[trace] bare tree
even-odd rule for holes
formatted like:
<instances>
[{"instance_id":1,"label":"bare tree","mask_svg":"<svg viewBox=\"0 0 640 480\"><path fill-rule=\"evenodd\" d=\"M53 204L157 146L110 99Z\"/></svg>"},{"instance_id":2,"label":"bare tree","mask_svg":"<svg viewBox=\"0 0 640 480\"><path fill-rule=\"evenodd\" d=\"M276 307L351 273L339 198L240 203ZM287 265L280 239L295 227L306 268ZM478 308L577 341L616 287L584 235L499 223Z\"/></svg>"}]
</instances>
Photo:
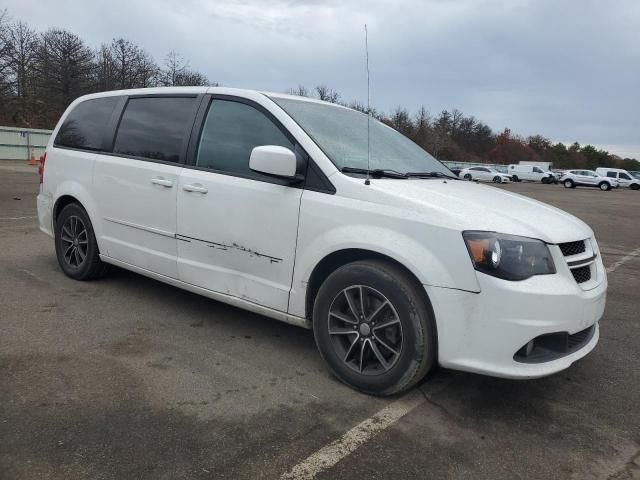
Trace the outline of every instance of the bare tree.
<instances>
[{"instance_id":1,"label":"bare tree","mask_svg":"<svg viewBox=\"0 0 640 480\"><path fill-rule=\"evenodd\" d=\"M11 82L9 73L10 63L10 57L9 53L10 49L9 34L9 18L6 9L0 11L0 94L4 95L8 94L11 87Z\"/></svg>"},{"instance_id":2,"label":"bare tree","mask_svg":"<svg viewBox=\"0 0 640 480\"><path fill-rule=\"evenodd\" d=\"M122 38L112 40L110 47L110 52L114 67L115 79L116 88L123 89L134 88L138 86L139 80L139 73L137 69L141 52L139 47L131 42Z\"/></svg>"},{"instance_id":3,"label":"bare tree","mask_svg":"<svg viewBox=\"0 0 640 480\"><path fill-rule=\"evenodd\" d=\"M286 92L287 94L305 97L309 97L309 92L307 88L302 85L298 85L297 87L288 89Z\"/></svg>"},{"instance_id":4,"label":"bare tree","mask_svg":"<svg viewBox=\"0 0 640 480\"><path fill-rule=\"evenodd\" d=\"M336 91L330 88L325 85L320 85L315 87L315 92L318 98L318 99L329 102L334 103L338 103L340 96Z\"/></svg>"},{"instance_id":5,"label":"bare tree","mask_svg":"<svg viewBox=\"0 0 640 480\"><path fill-rule=\"evenodd\" d=\"M98 91L106 91L115 89L116 80L115 63L109 45L104 44L94 53L95 61L94 77L95 89Z\"/></svg>"},{"instance_id":6,"label":"bare tree","mask_svg":"<svg viewBox=\"0 0 640 480\"><path fill-rule=\"evenodd\" d=\"M87 93L91 90L92 78L94 67L94 53L79 36L65 30L53 29L43 34L38 50L37 63L38 82L41 93L48 103L62 109L80 95Z\"/></svg>"},{"instance_id":7,"label":"bare tree","mask_svg":"<svg viewBox=\"0 0 640 480\"><path fill-rule=\"evenodd\" d=\"M165 86L176 86L180 76L186 72L189 66L187 61L178 53L172 50L165 56L165 67L162 73L161 83Z\"/></svg>"},{"instance_id":8,"label":"bare tree","mask_svg":"<svg viewBox=\"0 0 640 480\"><path fill-rule=\"evenodd\" d=\"M157 86L159 83L160 69L149 53L141 49L136 62L137 63L138 77L138 87L144 88Z\"/></svg>"},{"instance_id":9,"label":"bare tree","mask_svg":"<svg viewBox=\"0 0 640 480\"><path fill-rule=\"evenodd\" d=\"M202 74L202 73L189 70L185 70L177 75L174 86L218 86L217 82L210 82L206 75Z\"/></svg>"}]
</instances>

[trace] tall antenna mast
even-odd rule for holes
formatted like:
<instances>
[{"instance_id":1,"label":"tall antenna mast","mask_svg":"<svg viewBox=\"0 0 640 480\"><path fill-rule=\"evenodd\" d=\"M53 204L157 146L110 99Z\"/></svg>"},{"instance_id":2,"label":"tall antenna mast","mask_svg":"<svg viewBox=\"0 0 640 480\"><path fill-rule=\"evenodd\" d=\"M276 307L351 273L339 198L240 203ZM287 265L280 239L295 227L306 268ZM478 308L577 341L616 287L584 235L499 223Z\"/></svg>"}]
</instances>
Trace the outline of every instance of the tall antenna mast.
<instances>
[{"instance_id":1,"label":"tall antenna mast","mask_svg":"<svg viewBox=\"0 0 640 480\"><path fill-rule=\"evenodd\" d=\"M369 65L368 42L368 37L367 24L364 24L365 36L365 47L366 61L367 83L367 177L366 175L365 185L370 185L370 121L371 117L370 98L370 80Z\"/></svg>"}]
</instances>

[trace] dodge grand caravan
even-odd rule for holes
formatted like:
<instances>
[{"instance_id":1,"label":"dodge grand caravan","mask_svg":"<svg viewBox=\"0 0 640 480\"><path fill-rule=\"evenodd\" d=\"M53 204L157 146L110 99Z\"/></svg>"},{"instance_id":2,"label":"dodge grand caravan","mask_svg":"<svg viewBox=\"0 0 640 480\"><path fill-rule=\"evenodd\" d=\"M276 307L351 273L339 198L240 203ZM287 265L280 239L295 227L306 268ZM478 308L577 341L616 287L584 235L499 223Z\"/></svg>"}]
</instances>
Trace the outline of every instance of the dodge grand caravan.
<instances>
[{"instance_id":1,"label":"dodge grand caravan","mask_svg":"<svg viewBox=\"0 0 640 480\"><path fill-rule=\"evenodd\" d=\"M437 363L444 367L510 378L537 378L565 369L592 350L600 337L598 322L604 312L607 278L593 232L584 222L554 207L498 189L459 180L442 164L398 132L364 114L338 105L297 97L224 88L189 87L108 92L80 97L69 106L53 133L42 162L38 213L41 230L53 237L58 261L64 274L79 281L99 278L111 264L272 318L313 329L317 347L332 372L344 382L364 392L386 396L412 387Z\"/></svg>"}]
</instances>

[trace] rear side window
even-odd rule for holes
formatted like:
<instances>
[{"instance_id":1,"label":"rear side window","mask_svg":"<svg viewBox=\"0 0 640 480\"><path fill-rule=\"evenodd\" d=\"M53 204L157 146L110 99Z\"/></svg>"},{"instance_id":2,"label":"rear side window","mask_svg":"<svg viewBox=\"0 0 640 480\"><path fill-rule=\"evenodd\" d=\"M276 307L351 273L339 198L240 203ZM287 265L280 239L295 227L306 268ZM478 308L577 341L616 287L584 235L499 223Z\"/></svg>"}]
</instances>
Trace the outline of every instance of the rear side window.
<instances>
[{"instance_id":1,"label":"rear side window","mask_svg":"<svg viewBox=\"0 0 640 480\"><path fill-rule=\"evenodd\" d=\"M91 150L101 150L105 129L116 106L120 97L111 96L88 100L81 102L68 114L55 139L54 145L60 147L66 147Z\"/></svg>"},{"instance_id":2,"label":"rear side window","mask_svg":"<svg viewBox=\"0 0 640 480\"><path fill-rule=\"evenodd\" d=\"M171 162L179 162L182 154L187 133L191 127L193 111L196 97L146 97L129 99L122 116L116 137L113 152L115 153Z\"/></svg>"},{"instance_id":3,"label":"rear side window","mask_svg":"<svg viewBox=\"0 0 640 480\"><path fill-rule=\"evenodd\" d=\"M606 176L612 178L616 178L616 172L608 171L610 172L607 172Z\"/></svg>"},{"instance_id":4,"label":"rear side window","mask_svg":"<svg viewBox=\"0 0 640 480\"><path fill-rule=\"evenodd\" d=\"M196 166L231 173L255 176L260 175L250 170L249 165L250 154L254 147L268 145L282 146L294 150L294 146L284 133L264 114L252 106L239 102L223 100L213 100L210 106L200 139L196 161Z\"/></svg>"}]
</instances>

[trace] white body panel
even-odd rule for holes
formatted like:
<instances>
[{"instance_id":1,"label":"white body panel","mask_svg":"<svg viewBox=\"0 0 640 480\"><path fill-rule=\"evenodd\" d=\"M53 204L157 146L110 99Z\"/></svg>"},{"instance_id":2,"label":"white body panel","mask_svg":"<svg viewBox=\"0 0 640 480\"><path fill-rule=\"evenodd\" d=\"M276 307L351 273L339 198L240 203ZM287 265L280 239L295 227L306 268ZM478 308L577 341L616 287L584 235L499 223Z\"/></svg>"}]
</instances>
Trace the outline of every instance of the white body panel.
<instances>
[{"instance_id":1,"label":"white body panel","mask_svg":"<svg viewBox=\"0 0 640 480\"><path fill-rule=\"evenodd\" d=\"M95 155L92 193L97 203L97 212L102 228L100 239L101 252L117 260L167 276L177 279L176 240L176 196L179 174L182 169L181 165L168 165L152 162L139 161L108 155Z\"/></svg>"},{"instance_id":2,"label":"white body panel","mask_svg":"<svg viewBox=\"0 0 640 480\"><path fill-rule=\"evenodd\" d=\"M501 173L496 171L492 171L486 167L472 167L461 170L458 176L461 178L468 180L474 180L490 182L496 182L498 178L501 181L498 183L507 183L511 181L511 177L509 175Z\"/></svg>"},{"instance_id":3,"label":"white body panel","mask_svg":"<svg viewBox=\"0 0 640 480\"><path fill-rule=\"evenodd\" d=\"M619 186L618 181L614 178L603 176L591 170L568 170L563 173L559 180L561 182L571 181L574 185L578 186L597 187L603 183L608 184L611 188L615 188Z\"/></svg>"},{"instance_id":4,"label":"white body panel","mask_svg":"<svg viewBox=\"0 0 640 480\"><path fill-rule=\"evenodd\" d=\"M47 148L44 184L37 203L41 229L51 235L55 203L64 195L71 195L85 207L92 221L103 260L198 293L298 325L310 326L306 291L314 268L330 254L356 248L388 257L405 266L422 284L434 310L438 337L439 362L447 367L516 378L536 377L561 370L592 349L598 339L598 329L588 345L573 354L544 364L524 364L513 361L514 352L538 334L563 331L574 333L598 321L604 309L607 280L591 229L582 221L554 207L502 190L451 179L372 179L369 186L360 178L342 174L299 125L268 97L258 92L221 88L187 88L174 91L233 95L258 103L278 119L333 185L335 195L192 168L63 149L53 147L58 125ZM485 230L540 239L549 244L558 272L514 283L475 272L461 234L464 230ZM587 239L595 255L592 280L579 286L573 278L566 261L555 244ZM174 89L147 89L94 95L166 93ZM491 182L496 173L491 172L486 179Z\"/></svg>"},{"instance_id":5,"label":"white body panel","mask_svg":"<svg viewBox=\"0 0 640 480\"><path fill-rule=\"evenodd\" d=\"M179 277L184 282L240 298L284 312L287 308L295 255L301 189L197 170L185 169L180 178L178 192L178 243ZM187 185L201 186L206 189L207 193L184 190Z\"/></svg>"},{"instance_id":6,"label":"white body panel","mask_svg":"<svg viewBox=\"0 0 640 480\"><path fill-rule=\"evenodd\" d=\"M546 171L541 167L534 165L512 164L508 166L508 173L512 176L516 176L520 180L540 182L545 178L552 176L551 172Z\"/></svg>"},{"instance_id":7,"label":"white body panel","mask_svg":"<svg viewBox=\"0 0 640 480\"><path fill-rule=\"evenodd\" d=\"M627 171L623 169L607 168L597 168L595 172L596 172L599 176L616 180L621 187L632 188L636 189L640 188L640 180L637 179Z\"/></svg>"}]
</instances>

